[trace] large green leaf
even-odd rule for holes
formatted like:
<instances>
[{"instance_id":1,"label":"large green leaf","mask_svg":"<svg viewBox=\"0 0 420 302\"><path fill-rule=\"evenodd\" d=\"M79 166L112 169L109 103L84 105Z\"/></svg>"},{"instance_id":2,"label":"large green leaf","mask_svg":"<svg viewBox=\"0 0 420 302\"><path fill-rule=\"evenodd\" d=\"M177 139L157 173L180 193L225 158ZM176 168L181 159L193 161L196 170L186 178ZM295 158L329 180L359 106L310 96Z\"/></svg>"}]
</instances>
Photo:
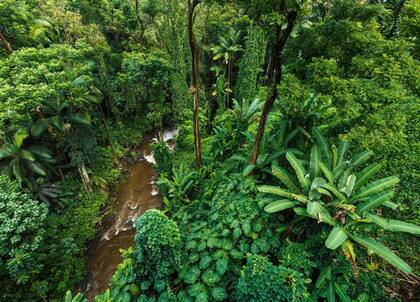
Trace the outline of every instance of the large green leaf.
<instances>
[{"instance_id":1,"label":"large green leaf","mask_svg":"<svg viewBox=\"0 0 420 302\"><path fill-rule=\"evenodd\" d=\"M310 200L307 204L307 211L308 215L313 216L311 217L317 218L317 216L320 210L321 206L322 206L320 202L315 202L317 201L312 202Z\"/></svg>"},{"instance_id":2,"label":"large green leaf","mask_svg":"<svg viewBox=\"0 0 420 302\"><path fill-rule=\"evenodd\" d=\"M30 151L22 149L20 152L20 154L25 160L32 161L32 162L35 161L34 153L33 155Z\"/></svg>"},{"instance_id":3,"label":"large green leaf","mask_svg":"<svg viewBox=\"0 0 420 302\"><path fill-rule=\"evenodd\" d=\"M394 191L389 191L387 192L382 192L371 197L367 199L367 201L358 207L358 212L361 213L368 211L382 205L383 204L387 201L389 201L394 195Z\"/></svg>"},{"instance_id":4,"label":"large green leaf","mask_svg":"<svg viewBox=\"0 0 420 302\"><path fill-rule=\"evenodd\" d=\"M309 180L306 176L306 172L301 162L297 159L293 153L287 151L286 156L286 157L289 162L294 170L297 176L298 180L302 187L305 192L308 190L310 184Z\"/></svg>"},{"instance_id":5,"label":"large green leaf","mask_svg":"<svg viewBox=\"0 0 420 302\"><path fill-rule=\"evenodd\" d=\"M320 168L322 172L327 179L329 183L329 184L333 185L334 183L334 176L332 172L321 162L320 163Z\"/></svg>"},{"instance_id":6,"label":"large green leaf","mask_svg":"<svg viewBox=\"0 0 420 302\"><path fill-rule=\"evenodd\" d=\"M350 145L348 141L342 141L339 145L337 151L337 161L335 166L337 166L343 162L344 162L345 158L345 156L348 150Z\"/></svg>"},{"instance_id":7,"label":"large green leaf","mask_svg":"<svg viewBox=\"0 0 420 302\"><path fill-rule=\"evenodd\" d=\"M17 130L14 136L14 145L18 148L20 148L22 145L24 140L29 136L27 131L26 130L26 129L21 128Z\"/></svg>"},{"instance_id":8,"label":"large green leaf","mask_svg":"<svg viewBox=\"0 0 420 302\"><path fill-rule=\"evenodd\" d=\"M297 205L299 204L295 202L288 200L279 200L274 202L273 202L265 206L264 210L269 213L273 213L285 210L286 209L292 208Z\"/></svg>"},{"instance_id":9,"label":"large green leaf","mask_svg":"<svg viewBox=\"0 0 420 302\"><path fill-rule=\"evenodd\" d=\"M353 156L353 157L350 161L351 164L353 168L354 168L364 163L373 156L373 152L371 151L366 150L361 152L360 152Z\"/></svg>"},{"instance_id":10,"label":"large green leaf","mask_svg":"<svg viewBox=\"0 0 420 302\"><path fill-rule=\"evenodd\" d=\"M339 190L344 193L349 197L350 197L353 191L356 181L356 175L352 174L350 175L349 175L344 183L344 187Z\"/></svg>"},{"instance_id":11,"label":"large green leaf","mask_svg":"<svg viewBox=\"0 0 420 302\"><path fill-rule=\"evenodd\" d=\"M300 201L301 202L306 203L308 200L306 196L292 193L283 189L273 186L265 186L267 185L258 187L258 190L261 192L274 194L279 196L291 199Z\"/></svg>"},{"instance_id":12,"label":"large green leaf","mask_svg":"<svg viewBox=\"0 0 420 302\"><path fill-rule=\"evenodd\" d=\"M394 186L399 182L399 178L394 176L384 178L374 182L370 183L362 188L356 192L355 196L352 199L353 201L358 200L385 190Z\"/></svg>"},{"instance_id":13,"label":"large green leaf","mask_svg":"<svg viewBox=\"0 0 420 302\"><path fill-rule=\"evenodd\" d=\"M60 116L57 115L50 118L51 123L54 127L63 132L64 130L64 122L61 116Z\"/></svg>"},{"instance_id":14,"label":"large green leaf","mask_svg":"<svg viewBox=\"0 0 420 302\"><path fill-rule=\"evenodd\" d=\"M3 149L0 149L0 161L12 155L12 153L10 152L11 151L5 148L1 148Z\"/></svg>"},{"instance_id":15,"label":"large green leaf","mask_svg":"<svg viewBox=\"0 0 420 302\"><path fill-rule=\"evenodd\" d=\"M390 219L392 220L388 220L388 222L389 230L395 232L404 232L413 234L418 235L420 235L420 227L416 225L409 223L401 221Z\"/></svg>"},{"instance_id":16,"label":"large green leaf","mask_svg":"<svg viewBox=\"0 0 420 302\"><path fill-rule=\"evenodd\" d=\"M50 161L52 160L52 156L50 151L46 148L42 146L31 146L29 149L30 152L34 154L39 158L46 161Z\"/></svg>"},{"instance_id":17,"label":"large green leaf","mask_svg":"<svg viewBox=\"0 0 420 302\"><path fill-rule=\"evenodd\" d=\"M369 249L397 268L406 273L411 273L412 270L410 266L393 252L388 248L376 241L368 237L355 235L354 234L350 236L357 242L365 246Z\"/></svg>"},{"instance_id":18,"label":"large green leaf","mask_svg":"<svg viewBox=\"0 0 420 302\"><path fill-rule=\"evenodd\" d=\"M321 133L318 128L314 127L312 130L312 133L319 147L321 152L321 156L324 158L323 162L325 163L328 168L332 167L332 156L330 150L330 146L327 141L326 139Z\"/></svg>"},{"instance_id":19,"label":"large green leaf","mask_svg":"<svg viewBox=\"0 0 420 302\"><path fill-rule=\"evenodd\" d=\"M46 176L47 173L45 169L38 163L34 162L31 162L28 164L30 169L35 173L42 176Z\"/></svg>"},{"instance_id":20,"label":"large green leaf","mask_svg":"<svg viewBox=\"0 0 420 302\"><path fill-rule=\"evenodd\" d=\"M334 284L335 290L335 291L339 297L341 302L350 302L352 301L350 297L349 297L345 291L339 284L335 282Z\"/></svg>"},{"instance_id":21,"label":"large green leaf","mask_svg":"<svg viewBox=\"0 0 420 302\"><path fill-rule=\"evenodd\" d=\"M345 195L340 192L333 186L329 184L325 184L324 187L326 189L333 193L336 197L342 201L346 201L347 199Z\"/></svg>"},{"instance_id":22,"label":"large green leaf","mask_svg":"<svg viewBox=\"0 0 420 302\"><path fill-rule=\"evenodd\" d=\"M326 293L326 297L328 302L335 302L335 293L334 282L333 280L329 280L327 284Z\"/></svg>"},{"instance_id":23,"label":"large green leaf","mask_svg":"<svg viewBox=\"0 0 420 302\"><path fill-rule=\"evenodd\" d=\"M334 250L340 246L345 242L348 237L347 233L341 228L339 227L334 227L330 233L326 241L325 242L325 246L330 249Z\"/></svg>"},{"instance_id":24,"label":"large green leaf","mask_svg":"<svg viewBox=\"0 0 420 302\"><path fill-rule=\"evenodd\" d=\"M372 222L376 224L386 230L389 230L389 225L388 220L382 217L375 215L376 214L366 212L365 214L364 212L364 216Z\"/></svg>"},{"instance_id":25,"label":"large green leaf","mask_svg":"<svg viewBox=\"0 0 420 302\"><path fill-rule=\"evenodd\" d=\"M66 116L66 120L72 123L78 124L89 125L90 125L91 122L90 117L86 112L86 114L82 114L78 113L79 114L73 114Z\"/></svg>"},{"instance_id":26,"label":"large green leaf","mask_svg":"<svg viewBox=\"0 0 420 302\"><path fill-rule=\"evenodd\" d=\"M31 129L31 133L34 137L38 137L47 129L48 125L48 119L40 119L32 125Z\"/></svg>"},{"instance_id":27,"label":"large green leaf","mask_svg":"<svg viewBox=\"0 0 420 302\"><path fill-rule=\"evenodd\" d=\"M310 173L311 179L315 179L314 178L319 176L320 170L321 155L320 154L319 148L315 145L316 146L313 146L311 150L310 167Z\"/></svg>"},{"instance_id":28,"label":"large green leaf","mask_svg":"<svg viewBox=\"0 0 420 302\"><path fill-rule=\"evenodd\" d=\"M355 185L355 189L357 189L361 187L367 183L380 169L381 168L380 164L375 163L373 164L372 164L367 167L360 172L356 174L357 180Z\"/></svg>"},{"instance_id":29,"label":"large green leaf","mask_svg":"<svg viewBox=\"0 0 420 302\"><path fill-rule=\"evenodd\" d=\"M285 184L288 188L290 190L294 193L299 193L299 188L297 182L293 177L292 175L282 168L274 164L272 166L272 174Z\"/></svg>"},{"instance_id":30,"label":"large green leaf","mask_svg":"<svg viewBox=\"0 0 420 302\"><path fill-rule=\"evenodd\" d=\"M332 273L331 268L332 267L328 266L322 270L316 282L315 287L321 289L319 288L323 288L327 280L331 280L332 278Z\"/></svg>"}]
</instances>

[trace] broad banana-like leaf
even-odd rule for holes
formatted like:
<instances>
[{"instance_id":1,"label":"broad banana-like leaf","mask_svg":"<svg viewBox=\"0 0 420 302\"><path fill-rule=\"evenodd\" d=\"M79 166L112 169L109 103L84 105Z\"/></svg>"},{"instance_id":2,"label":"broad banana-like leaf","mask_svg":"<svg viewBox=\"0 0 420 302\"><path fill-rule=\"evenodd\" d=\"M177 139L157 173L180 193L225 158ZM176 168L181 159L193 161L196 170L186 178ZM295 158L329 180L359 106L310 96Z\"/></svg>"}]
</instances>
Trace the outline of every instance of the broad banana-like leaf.
<instances>
[{"instance_id":1,"label":"broad banana-like leaf","mask_svg":"<svg viewBox=\"0 0 420 302\"><path fill-rule=\"evenodd\" d=\"M325 207L321 206L320 210L318 214L318 219L320 222L324 222L332 226L335 226L336 224L336 222L329 212Z\"/></svg>"},{"instance_id":2,"label":"broad banana-like leaf","mask_svg":"<svg viewBox=\"0 0 420 302\"><path fill-rule=\"evenodd\" d=\"M266 206L265 206L264 210L269 213L274 213L288 209L292 208L299 204L299 203L284 199L286 200L279 200L271 203Z\"/></svg>"},{"instance_id":3,"label":"broad banana-like leaf","mask_svg":"<svg viewBox=\"0 0 420 302\"><path fill-rule=\"evenodd\" d=\"M349 163L346 161L344 161L339 164L332 170L332 174L333 174L335 179L340 179L340 178L343 174L349 167Z\"/></svg>"},{"instance_id":4,"label":"broad banana-like leaf","mask_svg":"<svg viewBox=\"0 0 420 302\"><path fill-rule=\"evenodd\" d=\"M294 170L297 176L298 180L302 187L306 193L309 188L310 184L309 180L306 176L306 172L303 166L300 161L296 158L294 154L290 152L288 152L287 154L286 152L286 157L289 162Z\"/></svg>"},{"instance_id":5,"label":"broad banana-like leaf","mask_svg":"<svg viewBox=\"0 0 420 302\"><path fill-rule=\"evenodd\" d=\"M320 210L321 206L322 206L320 202L315 202L317 201L312 202L310 200L307 204L307 211L308 215L313 216L311 217L317 218L317 216Z\"/></svg>"},{"instance_id":6,"label":"broad banana-like leaf","mask_svg":"<svg viewBox=\"0 0 420 302\"><path fill-rule=\"evenodd\" d=\"M319 147L321 152L321 156L324 158L323 162L324 162L326 166L330 168L332 165L332 156L330 151L330 147L326 139L321 133L318 128L314 127L312 130L312 133Z\"/></svg>"},{"instance_id":7,"label":"broad banana-like leaf","mask_svg":"<svg viewBox=\"0 0 420 302\"><path fill-rule=\"evenodd\" d=\"M362 213L370 210L380 206L391 199L394 195L394 191L390 191L386 192L382 192L375 195L367 199L367 201L358 207L358 213L362 214Z\"/></svg>"},{"instance_id":8,"label":"broad banana-like leaf","mask_svg":"<svg viewBox=\"0 0 420 302\"><path fill-rule=\"evenodd\" d=\"M294 212L298 215L300 216L304 216L309 217L308 213L307 215L307 210L304 208L299 207L295 207L294 209L293 207Z\"/></svg>"},{"instance_id":9,"label":"broad banana-like leaf","mask_svg":"<svg viewBox=\"0 0 420 302\"><path fill-rule=\"evenodd\" d=\"M411 273L412 270L410 266L393 252L388 248L376 241L368 237L356 235L350 235L358 243L363 245L381 257L392 265L399 269L405 273Z\"/></svg>"},{"instance_id":10,"label":"broad banana-like leaf","mask_svg":"<svg viewBox=\"0 0 420 302\"><path fill-rule=\"evenodd\" d=\"M365 211L364 216L372 222L376 224L386 230L389 230L389 225L388 220L382 217L376 215L372 213L366 212Z\"/></svg>"},{"instance_id":11,"label":"broad banana-like leaf","mask_svg":"<svg viewBox=\"0 0 420 302\"><path fill-rule=\"evenodd\" d=\"M35 162L31 162L28 164L30 169L35 173L42 176L46 176L47 173L43 167L39 164Z\"/></svg>"},{"instance_id":12,"label":"broad banana-like leaf","mask_svg":"<svg viewBox=\"0 0 420 302\"><path fill-rule=\"evenodd\" d=\"M50 118L51 124L56 128L62 132L64 131L64 122L61 116L60 116L57 115Z\"/></svg>"},{"instance_id":13,"label":"broad banana-like leaf","mask_svg":"<svg viewBox=\"0 0 420 302\"><path fill-rule=\"evenodd\" d=\"M352 301L350 297L349 297L345 291L339 284L335 282L334 285L335 291L340 299L340 302L350 302Z\"/></svg>"},{"instance_id":14,"label":"broad banana-like leaf","mask_svg":"<svg viewBox=\"0 0 420 302\"><path fill-rule=\"evenodd\" d=\"M274 164L272 166L272 174L276 177L283 183L286 185L289 190L295 193L299 193L299 187L297 182L291 174L289 173L284 169Z\"/></svg>"},{"instance_id":15,"label":"broad banana-like leaf","mask_svg":"<svg viewBox=\"0 0 420 302\"><path fill-rule=\"evenodd\" d=\"M321 162L320 163L320 168L322 172L328 181L330 185L333 185L334 183L334 176L332 172Z\"/></svg>"},{"instance_id":16,"label":"broad banana-like leaf","mask_svg":"<svg viewBox=\"0 0 420 302\"><path fill-rule=\"evenodd\" d=\"M254 170L256 166L253 164L250 164L246 165L242 172L242 175L245 177L251 174L253 170Z\"/></svg>"},{"instance_id":17,"label":"broad banana-like leaf","mask_svg":"<svg viewBox=\"0 0 420 302\"><path fill-rule=\"evenodd\" d=\"M261 186L257 189L261 192L274 194L279 196L295 200L299 201L303 203L309 202L306 196L292 193L283 189L273 186Z\"/></svg>"},{"instance_id":18,"label":"broad banana-like leaf","mask_svg":"<svg viewBox=\"0 0 420 302\"><path fill-rule=\"evenodd\" d=\"M373 164L372 164L367 167L360 172L356 174L357 180L355 185L355 189L357 189L361 187L367 183L381 168L380 164L375 163Z\"/></svg>"},{"instance_id":19,"label":"broad banana-like leaf","mask_svg":"<svg viewBox=\"0 0 420 302\"><path fill-rule=\"evenodd\" d=\"M66 120L73 123L86 125L90 125L91 122L90 115L86 113L87 114L82 114L78 113L80 114L73 114L66 116Z\"/></svg>"},{"instance_id":20,"label":"broad banana-like leaf","mask_svg":"<svg viewBox=\"0 0 420 302\"><path fill-rule=\"evenodd\" d=\"M12 153L8 150L5 148L1 149L0 150L0 161L12 155Z\"/></svg>"},{"instance_id":21,"label":"broad banana-like leaf","mask_svg":"<svg viewBox=\"0 0 420 302\"><path fill-rule=\"evenodd\" d=\"M398 208L398 204L390 201L386 201L382 204L385 206L394 210L396 210Z\"/></svg>"},{"instance_id":22,"label":"broad banana-like leaf","mask_svg":"<svg viewBox=\"0 0 420 302\"><path fill-rule=\"evenodd\" d=\"M373 156L373 152L371 151L366 150L361 152L360 152L353 156L353 157L350 161L351 164L353 168L354 168L364 163L370 158Z\"/></svg>"},{"instance_id":23,"label":"broad banana-like leaf","mask_svg":"<svg viewBox=\"0 0 420 302\"><path fill-rule=\"evenodd\" d=\"M410 233L416 235L420 235L420 227L416 225L409 223L401 221L390 219L392 220L388 220L388 224L389 228L390 231L399 232L403 232Z\"/></svg>"},{"instance_id":24,"label":"broad banana-like leaf","mask_svg":"<svg viewBox=\"0 0 420 302\"><path fill-rule=\"evenodd\" d=\"M325 184L324 187L326 189L333 193L337 198L343 201L346 201L347 199L345 195L340 192L333 186L329 184Z\"/></svg>"},{"instance_id":25,"label":"broad banana-like leaf","mask_svg":"<svg viewBox=\"0 0 420 302\"><path fill-rule=\"evenodd\" d=\"M327 284L326 295L327 301L330 302L335 302L335 292L334 283L336 283L332 280L329 280Z\"/></svg>"},{"instance_id":26,"label":"broad banana-like leaf","mask_svg":"<svg viewBox=\"0 0 420 302\"><path fill-rule=\"evenodd\" d=\"M332 278L332 273L331 268L332 267L328 266L326 268L322 270L316 282L315 286L316 288L320 288L324 287L325 284L327 280L331 280Z\"/></svg>"},{"instance_id":27,"label":"broad banana-like leaf","mask_svg":"<svg viewBox=\"0 0 420 302\"><path fill-rule=\"evenodd\" d=\"M41 146L33 146L29 148L29 151L37 156L37 157L46 161L50 161L52 160L52 156L50 151L46 148Z\"/></svg>"},{"instance_id":28,"label":"broad banana-like leaf","mask_svg":"<svg viewBox=\"0 0 420 302\"><path fill-rule=\"evenodd\" d=\"M332 154L332 167L334 168L337 164L338 157L337 153L337 149L335 145L334 144L331 148Z\"/></svg>"},{"instance_id":29,"label":"broad banana-like leaf","mask_svg":"<svg viewBox=\"0 0 420 302\"><path fill-rule=\"evenodd\" d=\"M31 133L34 137L38 137L47 129L48 125L48 119L40 119L32 125L31 129Z\"/></svg>"},{"instance_id":30,"label":"broad banana-like leaf","mask_svg":"<svg viewBox=\"0 0 420 302\"><path fill-rule=\"evenodd\" d=\"M347 179L344 184L345 185L340 191L344 193L349 197L350 197L353 191L354 186L356 182L356 175L352 174L348 176Z\"/></svg>"},{"instance_id":31,"label":"broad banana-like leaf","mask_svg":"<svg viewBox=\"0 0 420 302\"><path fill-rule=\"evenodd\" d=\"M319 148L315 145L316 146L313 146L311 150L310 167L310 173L311 179L315 179L314 178L319 176L320 170L321 155L320 154Z\"/></svg>"},{"instance_id":32,"label":"broad banana-like leaf","mask_svg":"<svg viewBox=\"0 0 420 302\"><path fill-rule=\"evenodd\" d=\"M383 191L394 186L399 182L399 178L394 176L384 178L368 184L357 191L355 195L352 199L352 201L354 201L359 200L363 198Z\"/></svg>"},{"instance_id":33,"label":"broad banana-like leaf","mask_svg":"<svg viewBox=\"0 0 420 302\"><path fill-rule=\"evenodd\" d=\"M335 222L333 218L325 207L324 208L320 202L313 202L309 201L307 205L307 214L311 217L319 220L319 222L324 222L330 225L334 226Z\"/></svg>"},{"instance_id":34,"label":"broad banana-like leaf","mask_svg":"<svg viewBox=\"0 0 420 302\"><path fill-rule=\"evenodd\" d=\"M287 144L301 131L297 128L295 129L290 132L289 133L286 137L284 141L284 146L285 146L289 145Z\"/></svg>"},{"instance_id":35,"label":"broad banana-like leaf","mask_svg":"<svg viewBox=\"0 0 420 302\"><path fill-rule=\"evenodd\" d=\"M27 131L26 130L26 129L21 128L17 130L14 136L14 145L18 148L20 148L22 145L24 140L29 136Z\"/></svg>"},{"instance_id":36,"label":"broad banana-like leaf","mask_svg":"<svg viewBox=\"0 0 420 302\"><path fill-rule=\"evenodd\" d=\"M337 226L333 228L325 242L325 246L330 249L334 250L340 246L347 240L348 236L346 232L342 228Z\"/></svg>"},{"instance_id":37,"label":"broad banana-like leaf","mask_svg":"<svg viewBox=\"0 0 420 302\"><path fill-rule=\"evenodd\" d=\"M16 178L16 180L20 183L22 182L24 177L23 174L21 166L18 160L16 158L12 160L11 165L13 174Z\"/></svg>"},{"instance_id":38,"label":"broad banana-like leaf","mask_svg":"<svg viewBox=\"0 0 420 302\"><path fill-rule=\"evenodd\" d=\"M349 144L350 145L348 141L342 141L339 145L337 151L337 161L335 167L341 164L345 160L345 156L349 148Z\"/></svg>"},{"instance_id":39,"label":"broad banana-like leaf","mask_svg":"<svg viewBox=\"0 0 420 302\"><path fill-rule=\"evenodd\" d=\"M35 157L34 156L30 151L22 149L20 152L21 157L27 160L32 162L35 161Z\"/></svg>"}]
</instances>

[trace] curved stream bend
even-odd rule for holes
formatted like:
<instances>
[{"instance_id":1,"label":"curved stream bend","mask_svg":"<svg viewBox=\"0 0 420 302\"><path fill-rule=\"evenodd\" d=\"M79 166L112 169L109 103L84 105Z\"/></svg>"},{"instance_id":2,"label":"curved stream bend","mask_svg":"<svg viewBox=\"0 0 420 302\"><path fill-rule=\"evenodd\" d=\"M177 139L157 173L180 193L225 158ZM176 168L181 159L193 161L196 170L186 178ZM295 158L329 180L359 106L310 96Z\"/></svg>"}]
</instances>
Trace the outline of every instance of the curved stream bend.
<instances>
[{"instance_id":1,"label":"curved stream bend","mask_svg":"<svg viewBox=\"0 0 420 302\"><path fill-rule=\"evenodd\" d=\"M103 292L108 286L110 280L118 265L122 260L119 249L126 249L134 244L134 234L135 236L134 222L136 218L149 209L154 208L161 208L162 204L161 200L155 185L156 175L153 165L155 161L151 150L150 143L157 140L155 137L142 144L139 150L142 156L140 160L130 165L128 175L124 182L118 188L115 200L112 206L112 211L114 218L109 223L105 223L101 229L98 238L89 249L87 266L88 270L86 285L86 295L91 302L94 296ZM173 130L163 132L163 140L169 143L178 132Z\"/></svg>"}]
</instances>

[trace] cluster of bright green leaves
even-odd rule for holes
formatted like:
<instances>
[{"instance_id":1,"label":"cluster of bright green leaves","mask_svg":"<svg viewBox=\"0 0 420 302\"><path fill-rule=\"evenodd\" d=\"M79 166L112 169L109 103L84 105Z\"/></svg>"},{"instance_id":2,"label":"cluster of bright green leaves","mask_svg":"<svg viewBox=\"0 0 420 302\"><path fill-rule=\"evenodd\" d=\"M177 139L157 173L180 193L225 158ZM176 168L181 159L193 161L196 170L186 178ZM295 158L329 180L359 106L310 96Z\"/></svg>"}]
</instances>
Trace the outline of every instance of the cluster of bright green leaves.
<instances>
[{"instance_id":1,"label":"cluster of bright green leaves","mask_svg":"<svg viewBox=\"0 0 420 302\"><path fill-rule=\"evenodd\" d=\"M39 273L41 267L38 258L44 244L45 230L45 223L48 211L47 206L36 201L29 195L20 192L17 184L11 181L6 176L0 176L0 268L8 272L10 277L16 280L18 284L26 283L33 274Z\"/></svg>"},{"instance_id":2,"label":"cluster of bright green leaves","mask_svg":"<svg viewBox=\"0 0 420 302\"><path fill-rule=\"evenodd\" d=\"M326 247L333 250L341 246L347 257L354 263L355 257L351 240L363 245L396 267L405 272L411 272L411 267L389 249L373 239L363 235L366 225L375 224L383 229L395 232L404 232L420 235L420 227L404 222L396 220L388 220L379 216L374 211L377 207L385 206L395 210L398 206L390 201L393 196L392 188L399 182L399 178L393 176L374 181L370 181L379 170L380 166L376 164L372 164L358 172L360 166L368 161L373 152L363 151L347 160L348 142L344 141L337 148L329 146L328 142L321 134L318 129L314 127L312 136L317 143L312 148L308 161L298 159L293 153L287 153L286 157L296 176L291 175L288 171L273 164L272 173L287 187L265 186L258 187L261 192L270 193L285 198L268 204L265 208L266 212L273 213L292 208L296 214L330 225L332 229L325 243Z\"/></svg>"},{"instance_id":3,"label":"cluster of bright green leaves","mask_svg":"<svg viewBox=\"0 0 420 302\"><path fill-rule=\"evenodd\" d=\"M247 263L241 271L241 276L238 281L236 289L236 297L237 301L252 301L256 302L273 301L277 302L288 301L310 301L308 292L301 274L291 269L280 266L275 266L269 261L267 257L261 256L252 256L247 259Z\"/></svg>"},{"instance_id":4,"label":"cluster of bright green leaves","mask_svg":"<svg viewBox=\"0 0 420 302\"><path fill-rule=\"evenodd\" d=\"M0 62L0 107L1 111L0 118L0 126L4 130L16 129L21 126L28 128L39 119L48 118L51 125L61 130L64 128L64 121L56 116L66 110L71 114L75 114L99 102L98 93L90 90L93 83L93 71L96 64L88 59L93 53L93 49L81 44L79 49L63 45L57 45L46 49L27 48L15 52L6 59ZM67 116L72 120L81 120L81 116ZM34 134L41 134L38 130Z\"/></svg>"}]
</instances>

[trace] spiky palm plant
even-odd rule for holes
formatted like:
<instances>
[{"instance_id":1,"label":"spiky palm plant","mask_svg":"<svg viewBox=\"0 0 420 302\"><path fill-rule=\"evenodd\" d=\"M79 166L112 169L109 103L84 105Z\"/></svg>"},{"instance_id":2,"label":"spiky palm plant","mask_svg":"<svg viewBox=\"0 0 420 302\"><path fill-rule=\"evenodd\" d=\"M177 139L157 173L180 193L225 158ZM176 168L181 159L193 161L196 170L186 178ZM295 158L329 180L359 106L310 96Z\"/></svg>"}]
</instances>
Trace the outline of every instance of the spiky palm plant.
<instances>
[{"instance_id":1,"label":"spiky palm plant","mask_svg":"<svg viewBox=\"0 0 420 302\"><path fill-rule=\"evenodd\" d=\"M316 220L320 223L325 223L331 227L331 231L325 243L327 248L334 250L341 246L346 257L354 264L356 256L353 247L353 242L363 245L397 268L407 273L411 272L411 267L387 247L364 234L365 227L373 224L388 231L413 233L411 234L420 235L420 227L402 221L385 219L377 214L375 210L379 207L385 206L396 210L397 205L390 201L394 194L393 188L400 180L394 176L372 181L380 169L380 165L375 163L360 170L361 165L367 162L372 155L372 151L363 151L348 159L349 142L343 141L337 148L331 147L318 129L314 127L312 135L316 142L310 151L309 161L300 159L290 152L286 153L286 158L295 174L294 176L286 170L276 165L272 165L272 174L280 180L283 186L260 186L259 191L279 196L283 199L268 204L265 208L265 212L274 213L292 208L297 215Z\"/></svg>"}]
</instances>

